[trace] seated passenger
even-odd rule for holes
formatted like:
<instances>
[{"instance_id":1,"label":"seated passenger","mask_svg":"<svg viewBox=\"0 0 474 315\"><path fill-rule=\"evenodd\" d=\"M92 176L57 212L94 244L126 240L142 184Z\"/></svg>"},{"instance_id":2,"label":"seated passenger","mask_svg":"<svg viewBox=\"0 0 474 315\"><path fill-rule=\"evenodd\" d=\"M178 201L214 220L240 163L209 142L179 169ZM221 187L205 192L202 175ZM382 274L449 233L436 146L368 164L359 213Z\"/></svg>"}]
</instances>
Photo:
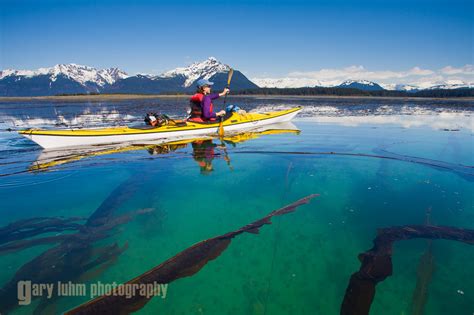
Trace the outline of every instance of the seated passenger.
<instances>
[{"instance_id":1,"label":"seated passenger","mask_svg":"<svg viewBox=\"0 0 474 315\"><path fill-rule=\"evenodd\" d=\"M202 79L197 81L197 85L198 89L195 95L194 94L190 101L191 103L191 112L189 120L193 121L209 121L216 120L216 117L223 116L227 113L224 109L216 113L213 111L213 107L212 100L216 99L229 93L229 89L225 88L222 93L215 93L211 94L211 86L215 83L208 81L210 80Z\"/></svg>"}]
</instances>

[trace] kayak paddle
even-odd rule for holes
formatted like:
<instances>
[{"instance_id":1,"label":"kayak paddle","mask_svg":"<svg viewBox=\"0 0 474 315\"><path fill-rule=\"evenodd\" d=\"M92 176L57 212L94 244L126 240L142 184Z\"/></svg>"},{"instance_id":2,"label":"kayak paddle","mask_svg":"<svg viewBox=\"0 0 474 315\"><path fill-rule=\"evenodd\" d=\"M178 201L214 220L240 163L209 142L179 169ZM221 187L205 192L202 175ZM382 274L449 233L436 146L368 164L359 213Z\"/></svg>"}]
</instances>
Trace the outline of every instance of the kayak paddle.
<instances>
[{"instance_id":1,"label":"kayak paddle","mask_svg":"<svg viewBox=\"0 0 474 315\"><path fill-rule=\"evenodd\" d=\"M224 134L223 122L223 118L221 115L220 119L219 128L219 135L221 138ZM229 88L230 86L231 81L233 74L233 70L231 67L228 74L228 79L226 88ZM224 97L224 109L226 103L227 93Z\"/></svg>"}]
</instances>

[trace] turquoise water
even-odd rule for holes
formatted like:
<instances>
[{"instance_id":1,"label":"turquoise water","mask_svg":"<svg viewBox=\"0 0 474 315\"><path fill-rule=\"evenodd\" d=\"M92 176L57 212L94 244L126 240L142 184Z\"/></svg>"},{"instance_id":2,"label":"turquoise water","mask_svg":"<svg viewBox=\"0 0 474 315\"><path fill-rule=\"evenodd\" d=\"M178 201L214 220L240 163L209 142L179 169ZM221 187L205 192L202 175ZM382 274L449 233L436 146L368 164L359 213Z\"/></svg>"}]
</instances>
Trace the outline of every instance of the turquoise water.
<instances>
[{"instance_id":1,"label":"turquoise water","mask_svg":"<svg viewBox=\"0 0 474 315\"><path fill-rule=\"evenodd\" d=\"M155 296L138 314L338 314L350 276L360 268L358 254L370 249L378 228L410 224L425 224L427 209L431 209L431 224L474 229L473 129L469 110L453 118L440 117L438 113L405 116L385 115L374 121L370 116L352 115L341 117L319 113L307 114L294 122L300 133L269 134L233 144L214 139L214 155L199 155L199 150L190 143L165 154L152 154L145 148L86 157L55 165L41 171L27 171L43 152L12 133L4 134L2 145L6 153L0 167L0 226L31 217L89 217L107 199L114 218L131 213L131 220L115 227L108 236L92 242L95 248L116 243L121 246L127 243L129 247L103 268L83 273L69 270L63 271L63 278L76 282L125 282L143 273L197 242L235 230L283 206L312 193L321 194L309 204L301 206L295 212L273 218L273 224L263 226L258 234L245 233L236 237L225 252L194 275L171 283L165 299ZM474 308L474 247L454 241L434 240L433 244L434 270L429 286L424 314L473 314ZM396 241L393 252L393 275L378 285L370 314L410 314L420 258L429 246L426 240ZM0 285L5 285L23 265L57 244L45 244L1 255L0 264ZM88 300L88 297L64 297L43 313L60 313ZM14 314L30 314L39 303L39 298L29 306L18 306L9 311ZM36 266L39 275L42 268L53 268L58 258L52 255L51 261ZM202 161L213 166L211 171L202 171ZM154 211L138 214L136 210L149 208ZM41 236L72 233L55 232Z\"/></svg>"}]
</instances>

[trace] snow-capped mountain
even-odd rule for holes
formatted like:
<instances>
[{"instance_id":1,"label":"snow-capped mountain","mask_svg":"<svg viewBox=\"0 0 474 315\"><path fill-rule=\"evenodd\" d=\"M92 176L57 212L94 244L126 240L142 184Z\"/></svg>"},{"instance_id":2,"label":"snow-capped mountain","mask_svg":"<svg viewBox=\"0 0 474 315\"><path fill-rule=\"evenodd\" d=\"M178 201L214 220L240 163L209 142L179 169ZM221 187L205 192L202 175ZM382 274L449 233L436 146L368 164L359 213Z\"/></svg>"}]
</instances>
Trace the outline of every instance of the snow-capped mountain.
<instances>
[{"instance_id":1,"label":"snow-capped mountain","mask_svg":"<svg viewBox=\"0 0 474 315\"><path fill-rule=\"evenodd\" d=\"M394 91L392 90L399 91L416 92L420 90L420 87L414 85L406 84L378 84L384 89Z\"/></svg>"},{"instance_id":2,"label":"snow-capped mountain","mask_svg":"<svg viewBox=\"0 0 474 315\"><path fill-rule=\"evenodd\" d=\"M227 85L227 75L229 67L212 56L203 61L194 63L186 67L180 67L167 71L160 75L153 75L139 74L131 76L118 68L100 69L82 65L72 64L59 64L49 68L42 68L35 70L15 70L9 69L0 71L0 96L36 96L66 94L79 94L95 92L102 93L137 93L148 94L171 93L193 93L197 80L204 78L215 82L214 90L219 90ZM314 78L296 77L272 78L256 78L251 81L235 68L231 86L232 91L263 88L294 88L309 87L352 88L367 91L394 90L414 93L423 90L451 89L474 88L474 82L465 82L454 78L446 81L431 81L426 78L408 84L378 83L366 80L352 80L330 79L321 81Z\"/></svg>"},{"instance_id":3,"label":"snow-capped mountain","mask_svg":"<svg viewBox=\"0 0 474 315\"><path fill-rule=\"evenodd\" d=\"M269 78L256 78L251 80L260 87L273 88L294 88L309 87L322 86L321 82L310 79L292 78L281 78L277 79Z\"/></svg>"},{"instance_id":4,"label":"snow-capped mountain","mask_svg":"<svg viewBox=\"0 0 474 315\"><path fill-rule=\"evenodd\" d=\"M366 91L374 91L383 90L383 88L378 84L374 82L365 80L347 80L345 81L344 81L336 87L341 88L352 88L361 90Z\"/></svg>"},{"instance_id":5,"label":"snow-capped mountain","mask_svg":"<svg viewBox=\"0 0 474 315\"><path fill-rule=\"evenodd\" d=\"M210 57L203 61L194 63L186 67L181 67L167 71L160 75L155 76L143 75L139 75L127 78L119 81L115 84L104 89L104 93L162 93L167 92L192 93L196 88L195 83L200 79L207 79L215 83L214 90L219 90L227 85L227 78L230 67L224 64L213 57ZM258 87L240 72L234 69L231 88L234 90L253 89Z\"/></svg>"},{"instance_id":6,"label":"snow-capped mountain","mask_svg":"<svg viewBox=\"0 0 474 315\"><path fill-rule=\"evenodd\" d=\"M454 89L469 88L473 88L474 86L474 84L456 80L457 81L452 80L452 81L443 82L429 87L427 89L433 90L436 89Z\"/></svg>"},{"instance_id":7,"label":"snow-capped mountain","mask_svg":"<svg viewBox=\"0 0 474 315\"><path fill-rule=\"evenodd\" d=\"M8 76L13 76L31 78L37 76L44 75L49 76L51 81L54 82L61 75L85 86L89 84L95 84L102 87L108 84L110 85L121 79L128 77L127 73L117 68L102 69L98 70L92 67L74 64L58 64L53 67L47 68L41 68L37 70L13 70L9 69L0 71L0 79L3 79Z\"/></svg>"},{"instance_id":8,"label":"snow-capped mountain","mask_svg":"<svg viewBox=\"0 0 474 315\"><path fill-rule=\"evenodd\" d=\"M365 80L346 80L339 84L340 87L347 86L349 86L355 83L365 85L371 86L375 86L377 84L371 81Z\"/></svg>"},{"instance_id":9,"label":"snow-capped mountain","mask_svg":"<svg viewBox=\"0 0 474 315\"><path fill-rule=\"evenodd\" d=\"M196 62L187 67L180 67L173 70L168 71L157 77L160 78L170 78L180 76L186 77L183 87L188 88L195 82L199 79L209 79L218 73L227 73L230 69L230 67L224 64L219 61L214 57L210 57L206 60L201 62Z\"/></svg>"},{"instance_id":10,"label":"snow-capped mountain","mask_svg":"<svg viewBox=\"0 0 474 315\"><path fill-rule=\"evenodd\" d=\"M364 90L383 90L383 88L378 84L374 82L365 80L348 80L342 81L338 80L326 81L321 81L308 78L309 79L301 78L293 78L288 78L275 79L269 78L258 78L253 80L259 87L276 88L291 88L314 87L329 87L350 88L354 88Z\"/></svg>"},{"instance_id":11,"label":"snow-capped mountain","mask_svg":"<svg viewBox=\"0 0 474 315\"><path fill-rule=\"evenodd\" d=\"M337 80L327 81L323 81L307 78L300 78L287 77L283 78L253 78L252 81L256 83L261 88L292 88L315 87L353 88L367 91L386 90L391 90L411 92L415 92L423 90L447 89L474 88L474 83L471 83L458 80L453 80L430 82L420 82L408 84L386 83L378 83L366 80L347 80L343 81Z\"/></svg>"},{"instance_id":12,"label":"snow-capped mountain","mask_svg":"<svg viewBox=\"0 0 474 315\"><path fill-rule=\"evenodd\" d=\"M118 68L112 67L114 68L110 68L102 70L100 71L104 71L104 78L110 80L106 80L108 84L112 84L121 79L123 79L129 77L129 75L125 72Z\"/></svg>"},{"instance_id":13,"label":"snow-capped mountain","mask_svg":"<svg viewBox=\"0 0 474 315\"><path fill-rule=\"evenodd\" d=\"M201 62L196 62L187 67L180 67L157 76L140 74L132 76L117 68L103 69L99 70L92 67L74 64L59 64L53 67L34 70L13 70L9 69L0 71L0 96L32 96L85 93L97 92L102 93L142 93L146 94L165 93L192 93L195 88L194 83L201 78L209 79L215 83L214 89L222 89L226 84L229 67L219 61L213 56ZM231 89L236 90L259 88L248 79L238 70L234 70Z\"/></svg>"}]
</instances>

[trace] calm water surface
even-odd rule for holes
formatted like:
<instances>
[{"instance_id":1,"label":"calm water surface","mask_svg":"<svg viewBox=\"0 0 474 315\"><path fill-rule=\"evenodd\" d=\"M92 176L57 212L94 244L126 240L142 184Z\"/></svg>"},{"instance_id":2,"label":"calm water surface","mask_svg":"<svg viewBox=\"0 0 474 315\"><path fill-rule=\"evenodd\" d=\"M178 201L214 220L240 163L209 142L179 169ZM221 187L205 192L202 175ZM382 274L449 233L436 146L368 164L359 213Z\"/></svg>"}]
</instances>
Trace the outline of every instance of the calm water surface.
<instances>
[{"instance_id":1,"label":"calm water surface","mask_svg":"<svg viewBox=\"0 0 474 315\"><path fill-rule=\"evenodd\" d=\"M159 99L116 102L22 102L0 103L0 227L26 219L41 217L83 218L79 223L101 214L115 224L104 236L92 237L85 248L74 248L67 252L53 250L62 243L45 243L14 250L0 252L0 313L31 314L43 300L35 299L30 306L18 306L13 280L71 281L77 283L121 283L136 277L197 242L235 230L285 205L312 193L321 194L309 204L302 206L295 212L273 219L273 224L262 227L259 234L243 234L236 237L226 251L193 276L177 280L169 285L166 299L155 297L138 313L146 314L338 314L350 276L360 268L358 254L370 249L378 228L411 224L425 224L428 216L431 224L474 229L474 174L473 101L422 101L335 99L233 98L232 102L250 110L267 110L297 105L305 107L292 126L279 127L301 131L283 130L200 141L185 141L164 146L145 144L141 146L97 149L92 156L77 152L49 153L6 128L77 126L90 127L114 124L140 124L144 111L165 111L177 117L183 116L183 99ZM440 240L430 242L422 239L396 242L393 251L393 275L378 285L370 314L412 314L416 282L427 285L427 298L422 308L425 314L474 314L474 248L464 243ZM43 313L60 313L88 300L87 297L61 297L42 309ZM426 282L419 272L420 259L431 245L433 266ZM49 230L26 239L31 239L72 234L74 230ZM11 244L0 232L0 246Z\"/></svg>"}]
</instances>

